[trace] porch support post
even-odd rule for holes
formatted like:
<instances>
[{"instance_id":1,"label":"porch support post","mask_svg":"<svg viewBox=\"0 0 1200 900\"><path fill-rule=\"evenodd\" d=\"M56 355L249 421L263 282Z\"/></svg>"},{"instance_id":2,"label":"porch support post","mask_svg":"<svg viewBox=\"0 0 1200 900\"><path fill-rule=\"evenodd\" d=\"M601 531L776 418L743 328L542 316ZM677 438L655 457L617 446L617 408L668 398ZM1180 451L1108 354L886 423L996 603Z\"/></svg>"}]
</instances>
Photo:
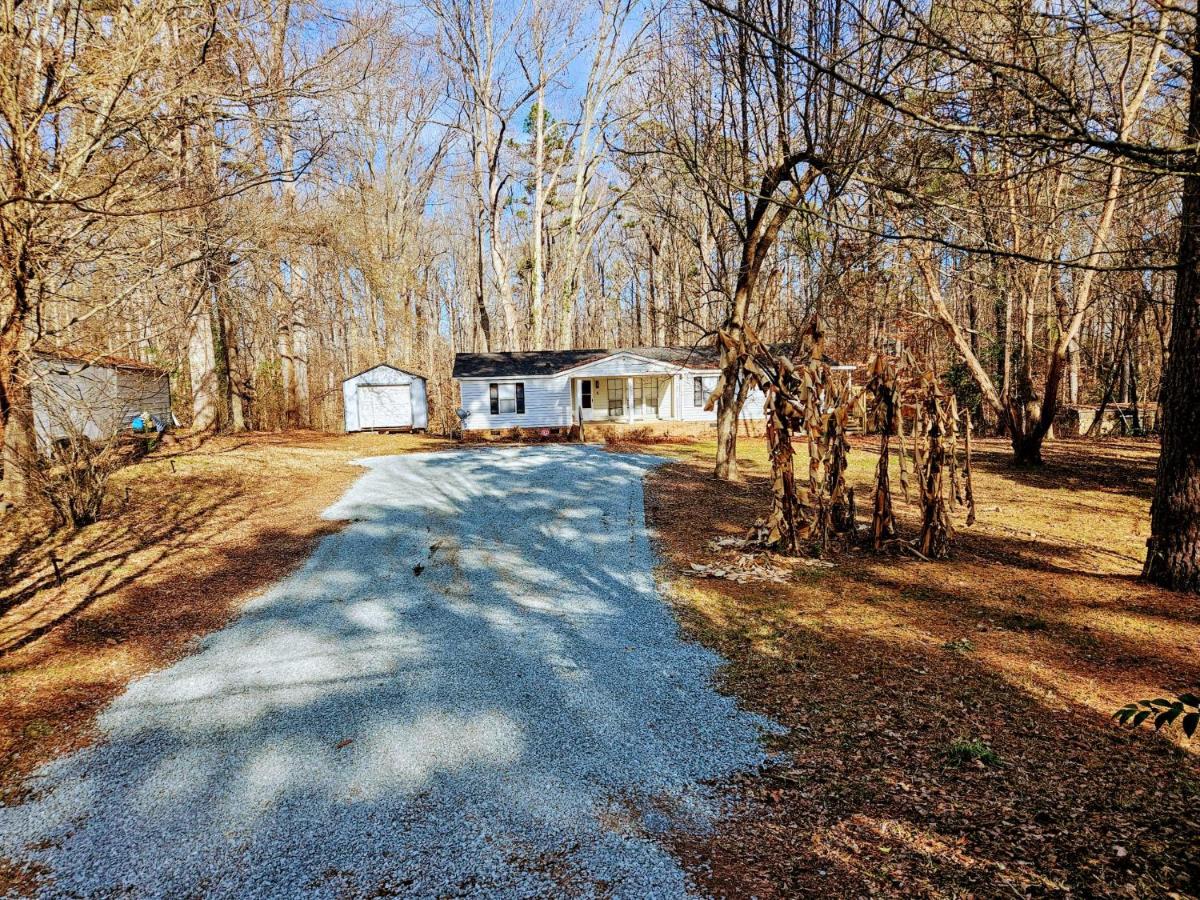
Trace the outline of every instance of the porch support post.
<instances>
[{"instance_id":1,"label":"porch support post","mask_svg":"<svg viewBox=\"0 0 1200 900\"><path fill-rule=\"evenodd\" d=\"M626 376L626 393L625 416L625 421L630 424L633 420L634 383L633 376Z\"/></svg>"},{"instance_id":2,"label":"porch support post","mask_svg":"<svg viewBox=\"0 0 1200 900\"><path fill-rule=\"evenodd\" d=\"M572 417L578 425L582 426L582 380L577 378L572 379L574 400L574 408Z\"/></svg>"}]
</instances>

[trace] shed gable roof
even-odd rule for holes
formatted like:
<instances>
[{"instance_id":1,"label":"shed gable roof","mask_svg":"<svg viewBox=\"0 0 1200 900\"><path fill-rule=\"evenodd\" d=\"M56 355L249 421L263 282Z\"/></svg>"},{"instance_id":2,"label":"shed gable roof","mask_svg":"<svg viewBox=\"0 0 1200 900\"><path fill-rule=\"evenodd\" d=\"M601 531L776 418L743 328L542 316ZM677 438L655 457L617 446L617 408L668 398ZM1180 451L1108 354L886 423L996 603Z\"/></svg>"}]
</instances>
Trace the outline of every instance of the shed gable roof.
<instances>
[{"instance_id":1,"label":"shed gable roof","mask_svg":"<svg viewBox=\"0 0 1200 900\"><path fill-rule=\"evenodd\" d=\"M382 367L416 378L424 380L425 376L416 372L386 363L380 363L342 379L343 383L353 380Z\"/></svg>"}]
</instances>

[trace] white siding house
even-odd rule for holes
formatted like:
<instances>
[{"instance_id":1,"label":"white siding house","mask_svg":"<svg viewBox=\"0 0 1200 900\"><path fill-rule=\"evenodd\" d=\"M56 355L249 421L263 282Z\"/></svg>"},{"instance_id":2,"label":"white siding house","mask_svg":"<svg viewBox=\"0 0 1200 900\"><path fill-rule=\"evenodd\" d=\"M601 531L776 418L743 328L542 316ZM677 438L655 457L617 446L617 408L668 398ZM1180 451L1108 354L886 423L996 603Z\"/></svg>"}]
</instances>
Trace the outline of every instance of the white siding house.
<instances>
[{"instance_id":1,"label":"white siding house","mask_svg":"<svg viewBox=\"0 0 1200 900\"><path fill-rule=\"evenodd\" d=\"M428 427L428 408L426 380L420 375L385 364L381 364L342 381L346 432L399 429L424 430Z\"/></svg>"},{"instance_id":2,"label":"white siding house","mask_svg":"<svg viewBox=\"0 0 1200 900\"><path fill-rule=\"evenodd\" d=\"M108 356L88 356L51 352L34 353L32 368L32 391L35 433L39 449L47 452L56 441L81 435L95 441L105 440L128 428L135 417L147 415L155 417L167 428L172 424L169 376L164 370L137 361Z\"/></svg>"},{"instance_id":3,"label":"white siding house","mask_svg":"<svg viewBox=\"0 0 1200 900\"><path fill-rule=\"evenodd\" d=\"M672 421L716 422L716 412L702 409L719 376L716 348L634 348L609 350L535 351L520 353L457 354L453 375L460 384L464 431L501 430L511 428L567 428L581 421L626 423ZM744 419L763 419L763 394L751 390L741 413Z\"/></svg>"}]
</instances>

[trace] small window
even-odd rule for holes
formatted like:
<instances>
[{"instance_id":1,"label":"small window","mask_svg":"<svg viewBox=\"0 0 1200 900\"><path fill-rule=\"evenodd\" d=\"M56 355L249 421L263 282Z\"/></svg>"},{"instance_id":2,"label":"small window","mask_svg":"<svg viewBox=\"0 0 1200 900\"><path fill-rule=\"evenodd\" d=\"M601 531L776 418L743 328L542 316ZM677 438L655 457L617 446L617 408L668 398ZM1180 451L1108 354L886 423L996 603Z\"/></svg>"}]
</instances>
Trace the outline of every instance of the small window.
<instances>
[{"instance_id":1,"label":"small window","mask_svg":"<svg viewBox=\"0 0 1200 900\"><path fill-rule=\"evenodd\" d=\"M525 410L524 389L523 383L518 382L514 383L490 383L490 410L492 415L509 414L524 414Z\"/></svg>"},{"instance_id":2,"label":"small window","mask_svg":"<svg viewBox=\"0 0 1200 900\"><path fill-rule=\"evenodd\" d=\"M698 408L703 408L709 396L715 388L718 380L716 376L695 376L693 382L693 405Z\"/></svg>"},{"instance_id":3,"label":"small window","mask_svg":"<svg viewBox=\"0 0 1200 900\"><path fill-rule=\"evenodd\" d=\"M592 382L589 378L581 383L581 406L585 409L592 409Z\"/></svg>"}]
</instances>

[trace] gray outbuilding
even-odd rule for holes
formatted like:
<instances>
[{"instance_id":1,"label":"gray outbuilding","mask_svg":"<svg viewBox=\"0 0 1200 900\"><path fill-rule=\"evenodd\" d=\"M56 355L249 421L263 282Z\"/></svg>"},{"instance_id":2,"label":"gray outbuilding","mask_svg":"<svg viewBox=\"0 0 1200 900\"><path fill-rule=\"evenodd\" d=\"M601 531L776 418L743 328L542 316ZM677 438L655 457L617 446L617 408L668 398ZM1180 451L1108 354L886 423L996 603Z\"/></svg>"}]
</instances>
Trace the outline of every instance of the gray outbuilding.
<instances>
[{"instance_id":1,"label":"gray outbuilding","mask_svg":"<svg viewBox=\"0 0 1200 900\"><path fill-rule=\"evenodd\" d=\"M386 364L381 364L343 380L343 392L345 416L345 431L350 432L377 430L426 430L428 425L428 412L426 380L423 376Z\"/></svg>"},{"instance_id":2,"label":"gray outbuilding","mask_svg":"<svg viewBox=\"0 0 1200 900\"><path fill-rule=\"evenodd\" d=\"M157 419L165 428L172 424L169 375L165 370L133 359L98 354L39 351L33 355L31 384L35 434L39 448L47 453L57 441L83 437L93 441L104 441L129 428L136 417Z\"/></svg>"}]
</instances>

